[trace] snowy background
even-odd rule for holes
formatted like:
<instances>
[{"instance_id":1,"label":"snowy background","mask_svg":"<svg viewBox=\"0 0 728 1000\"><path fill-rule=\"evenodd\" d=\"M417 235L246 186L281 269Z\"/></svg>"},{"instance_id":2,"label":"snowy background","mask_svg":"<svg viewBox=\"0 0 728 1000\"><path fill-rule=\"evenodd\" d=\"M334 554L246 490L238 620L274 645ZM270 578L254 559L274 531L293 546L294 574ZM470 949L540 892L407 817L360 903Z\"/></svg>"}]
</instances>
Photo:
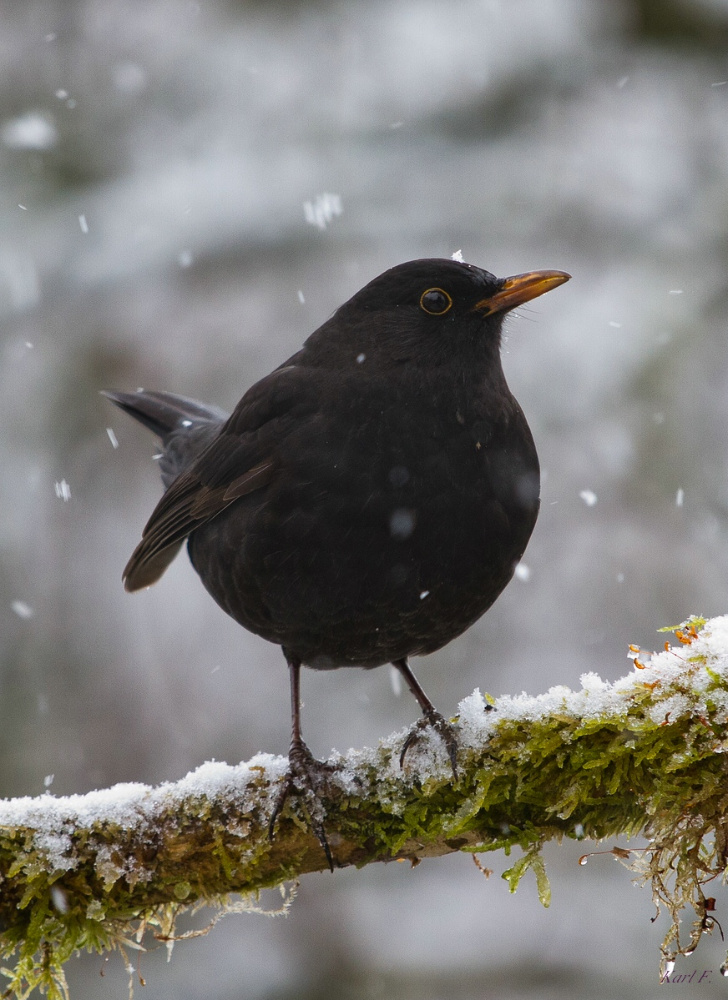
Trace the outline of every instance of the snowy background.
<instances>
[{"instance_id":1,"label":"snowy background","mask_svg":"<svg viewBox=\"0 0 728 1000\"><path fill-rule=\"evenodd\" d=\"M122 591L120 572L160 492L151 438L97 395L100 388L163 388L231 407L250 384L288 356L332 310L378 272L405 259L454 253L501 276L540 267L566 269L574 280L510 318L504 367L534 431L544 471L541 516L525 558L527 568L480 623L445 651L413 664L428 693L446 715L477 685L495 695L573 684L589 669L611 680L628 670L627 643L658 646L657 626L728 611L728 7L726 0L363 0L302 2L150 0L0 0L0 795L73 793L124 781L173 781L211 757L235 763L260 751L287 751L288 681L280 651L240 629L209 600L184 557L155 589L131 597ZM578 867L582 843L547 850L554 903L544 912L528 877L513 898L498 875L510 862L487 857L497 872L487 883L464 856L306 878L289 918L231 917L206 938L142 958L147 996L156 998L323 998L657 997L658 944L666 927L650 924L651 900L609 856ZM418 717L413 699L393 694L389 670L303 675L304 731L315 753L369 744ZM122 961L91 957L69 967L74 998L126 998ZM700 996L723 996L721 941L707 942L677 970L714 970Z\"/></svg>"}]
</instances>

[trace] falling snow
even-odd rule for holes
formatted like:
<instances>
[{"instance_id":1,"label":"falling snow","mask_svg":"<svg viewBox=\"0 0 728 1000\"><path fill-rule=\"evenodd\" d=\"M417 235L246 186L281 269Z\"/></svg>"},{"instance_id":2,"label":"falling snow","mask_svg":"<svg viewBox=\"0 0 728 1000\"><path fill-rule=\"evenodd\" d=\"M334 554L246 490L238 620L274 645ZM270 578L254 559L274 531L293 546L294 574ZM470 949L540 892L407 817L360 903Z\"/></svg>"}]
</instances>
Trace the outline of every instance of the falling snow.
<instances>
[{"instance_id":1,"label":"falling snow","mask_svg":"<svg viewBox=\"0 0 728 1000\"><path fill-rule=\"evenodd\" d=\"M389 524L392 537L399 540L404 540L410 537L414 529L416 519L415 512L406 508L397 508L392 513Z\"/></svg>"},{"instance_id":2,"label":"falling snow","mask_svg":"<svg viewBox=\"0 0 728 1000\"><path fill-rule=\"evenodd\" d=\"M7 121L0 130L0 139L8 148L40 151L49 150L56 145L58 138L57 130L50 120L34 111L25 115Z\"/></svg>"},{"instance_id":3,"label":"falling snow","mask_svg":"<svg viewBox=\"0 0 728 1000\"><path fill-rule=\"evenodd\" d=\"M34 614L33 608L25 602L20 600L16 600L11 603L11 610L19 617L25 620L32 618Z\"/></svg>"},{"instance_id":4,"label":"falling snow","mask_svg":"<svg viewBox=\"0 0 728 1000\"><path fill-rule=\"evenodd\" d=\"M318 195L311 201L303 202L305 221L324 231L334 217L342 215L343 210L341 198L338 194L324 193Z\"/></svg>"},{"instance_id":5,"label":"falling snow","mask_svg":"<svg viewBox=\"0 0 728 1000\"><path fill-rule=\"evenodd\" d=\"M71 490L69 485L64 478L60 482L55 482L55 493L57 497L67 503L71 498Z\"/></svg>"},{"instance_id":6,"label":"falling snow","mask_svg":"<svg viewBox=\"0 0 728 1000\"><path fill-rule=\"evenodd\" d=\"M53 904L58 912L62 914L66 913L69 908L66 895L59 886L52 886L50 891Z\"/></svg>"}]
</instances>

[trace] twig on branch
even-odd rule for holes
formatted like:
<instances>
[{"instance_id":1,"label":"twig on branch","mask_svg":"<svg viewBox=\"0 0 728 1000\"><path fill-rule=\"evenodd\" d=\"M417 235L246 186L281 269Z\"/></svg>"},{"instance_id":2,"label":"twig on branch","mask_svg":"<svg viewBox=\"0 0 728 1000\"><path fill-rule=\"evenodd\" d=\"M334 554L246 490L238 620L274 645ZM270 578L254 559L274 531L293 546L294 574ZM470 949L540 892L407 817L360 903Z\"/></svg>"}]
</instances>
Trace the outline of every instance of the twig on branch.
<instances>
[{"instance_id":1,"label":"twig on branch","mask_svg":"<svg viewBox=\"0 0 728 1000\"><path fill-rule=\"evenodd\" d=\"M663 945L663 969L679 952L688 953L716 922L702 885L725 870L728 847L728 616L706 622L696 618L674 631L679 643L658 654L645 654L633 647L634 670L613 685L585 673L579 692L555 687L542 696L484 699L478 691L461 703L459 714L459 781L455 785L446 752L434 734L409 751L403 771L398 765L403 733L383 741L377 748L330 758L335 767L324 800L328 838L337 866L437 856L452 852L521 848L523 854L505 874L513 890L529 867L535 871L540 899L547 905L549 889L539 849L548 840L645 835L650 843L634 867L652 883L655 902L669 909L673 924ZM237 767L209 762L178 783L151 788L137 783L60 799L50 795L0 802L0 955L16 958L7 995L25 996L38 985L48 990L50 998L67 996L62 965L75 950L139 946L144 930L151 927L161 939L172 939L178 914L202 904L229 906L231 893L254 898L261 889L284 885L306 873L328 869L326 858L306 819L305 802L290 800L279 820L275 840L268 840L268 819L287 761L261 754ZM679 913L689 903L698 914L690 942L681 945L678 935Z\"/></svg>"}]
</instances>

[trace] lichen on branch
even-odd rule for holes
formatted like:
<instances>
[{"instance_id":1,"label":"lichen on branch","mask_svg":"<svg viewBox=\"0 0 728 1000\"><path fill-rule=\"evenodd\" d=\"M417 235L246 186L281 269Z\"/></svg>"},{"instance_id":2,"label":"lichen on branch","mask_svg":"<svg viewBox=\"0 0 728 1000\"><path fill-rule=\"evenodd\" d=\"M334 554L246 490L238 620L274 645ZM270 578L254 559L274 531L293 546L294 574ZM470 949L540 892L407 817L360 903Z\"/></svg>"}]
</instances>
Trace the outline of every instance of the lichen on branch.
<instances>
[{"instance_id":1,"label":"lichen on branch","mask_svg":"<svg viewBox=\"0 0 728 1000\"><path fill-rule=\"evenodd\" d=\"M399 765L402 732L382 741L377 748L336 755L324 800L327 835L337 866L437 856L454 851L521 850L505 876L513 890L529 868L535 873L539 897L547 906L550 892L539 848L548 840L645 835L649 844L636 863L637 874L651 882L656 905L668 908L673 923L662 946L663 968L679 953L689 953L716 922L714 899L704 893L705 883L724 873L728 848L728 615L708 621L696 618L673 630L677 642L652 655L631 646L633 671L613 684L586 673L577 692L558 686L539 696L491 698L474 691L459 707L459 781L454 782L446 752L433 733L409 750L403 770ZM146 930L163 940L173 940L177 916L200 905L252 907L262 889L288 884L308 872L325 870L328 863L307 819L304 801L288 800L271 842L267 822L288 762L262 753L243 765L208 763L178 782L155 787L131 783L81 796L25 798L0 802L0 948L10 985L5 995L22 998L39 985L53 999L67 996L62 964L76 951L140 947ZM678 938L680 912L690 904L697 916L687 943Z\"/></svg>"}]
</instances>

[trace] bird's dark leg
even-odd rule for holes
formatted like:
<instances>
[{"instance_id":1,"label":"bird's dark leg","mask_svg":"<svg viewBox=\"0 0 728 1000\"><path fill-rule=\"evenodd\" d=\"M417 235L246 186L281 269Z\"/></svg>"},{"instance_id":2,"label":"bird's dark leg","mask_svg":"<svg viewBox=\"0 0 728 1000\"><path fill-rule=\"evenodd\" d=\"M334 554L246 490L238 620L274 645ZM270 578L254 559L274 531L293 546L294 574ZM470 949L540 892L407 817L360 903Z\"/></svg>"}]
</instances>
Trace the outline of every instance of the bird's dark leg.
<instances>
[{"instance_id":1,"label":"bird's dark leg","mask_svg":"<svg viewBox=\"0 0 728 1000\"><path fill-rule=\"evenodd\" d=\"M406 658L393 661L393 665L404 678L410 691L416 699L422 710L424 717L413 729L404 742L400 756L400 768L404 763L405 756L408 750L419 738L420 733L425 727L430 726L436 731L443 741L447 750L455 780L458 778L457 757L458 744L453 726L437 711L419 683L411 669Z\"/></svg>"},{"instance_id":2,"label":"bird's dark leg","mask_svg":"<svg viewBox=\"0 0 728 1000\"><path fill-rule=\"evenodd\" d=\"M301 663L297 660L287 660L289 668L290 691L291 705L291 714L292 744L300 745L304 745L302 740L300 716L300 675Z\"/></svg>"},{"instance_id":3,"label":"bird's dark leg","mask_svg":"<svg viewBox=\"0 0 728 1000\"><path fill-rule=\"evenodd\" d=\"M323 823L325 814L320 800L321 791L325 791L326 782L334 768L330 765L315 759L302 738L300 716L300 677L301 663L299 659L286 656L289 669L291 702L291 742L289 752L289 769L275 802L269 823L269 839L273 840L277 818L290 795L300 798L308 814L311 826L325 854L330 870L334 871L334 861L326 836Z\"/></svg>"}]
</instances>

